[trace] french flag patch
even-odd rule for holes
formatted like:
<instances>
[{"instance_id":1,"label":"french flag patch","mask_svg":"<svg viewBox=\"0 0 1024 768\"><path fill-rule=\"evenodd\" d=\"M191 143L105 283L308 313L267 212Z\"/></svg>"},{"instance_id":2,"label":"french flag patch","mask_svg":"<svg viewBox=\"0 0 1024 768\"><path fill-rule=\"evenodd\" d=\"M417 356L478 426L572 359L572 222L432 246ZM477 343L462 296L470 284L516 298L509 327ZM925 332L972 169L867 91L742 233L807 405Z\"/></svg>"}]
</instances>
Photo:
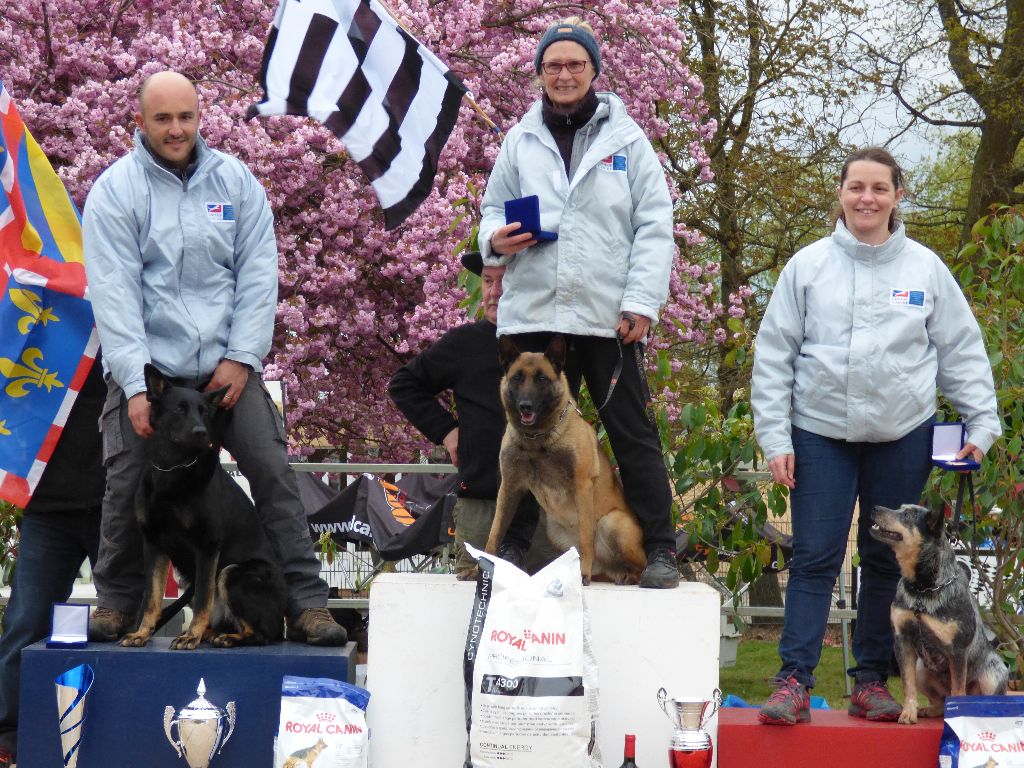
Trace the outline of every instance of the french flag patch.
<instances>
[{"instance_id":1,"label":"french flag patch","mask_svg":"<svg viewBox=\"0 0 1024 768\"><path fill-rule=\"evenodd\" d=\"M627 168L627 157L624 155L612 155L605 158L600 161L600 166L603 170L607 171L626 172Z\"/></svg>"},{"instance_id":2,"label":"french flag patch","mask_svg":"<svg viewBox=\"0 0 1024 768\"><path fill-rule=\"evenodd\" d=\"M210 221L219 222L225 222L234 221L234 216L233 205L227 203L217 202L209 202L205 204Z\"/></svg>"},{"instance_id":3,"label":"french flag patch","mask_svg":"<svg viewBox=\"0 0 1024 768\"><path fill-rule=\"evenodd\" d=\"M890 290L890 305L903 305L923 307L925 302L925 291L921 290L902 289L894 288Z\"/></svg>"}]
</instances>

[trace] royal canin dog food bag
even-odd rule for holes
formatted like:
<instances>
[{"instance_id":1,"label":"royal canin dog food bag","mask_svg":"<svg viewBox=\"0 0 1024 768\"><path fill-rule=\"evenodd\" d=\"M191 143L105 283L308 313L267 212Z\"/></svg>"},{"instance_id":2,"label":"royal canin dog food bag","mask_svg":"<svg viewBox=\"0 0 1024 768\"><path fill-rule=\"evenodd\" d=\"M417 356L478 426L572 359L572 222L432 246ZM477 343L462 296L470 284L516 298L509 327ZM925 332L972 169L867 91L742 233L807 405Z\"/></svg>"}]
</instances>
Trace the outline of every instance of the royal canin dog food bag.
<instances>
[{"instance_id":1,"label":"royal canin dog food bag","mask_svg":"<svg viewBox=\"0 0 1024 768\"><path fill-rule=\"evenodd\" d=\"M279 726L275 740L273 768L366 768L368 761L368 735L365 714L370 695L366 690L348 683L327 678L312 678L284 675L282 685L281 708Z\"/></svg>"},{"instance_id":2,"label":"royal canin dog food bag","mask_svg":"<svg viewBox=\"0 0 1024 768\"><path fill-rule=\"evenodd\" d=\"M464 672L468 741L465 768L601 768L596 732L598 696L597 669L590 642L588 617L585 609L578 552L572 548L532 577L498 557L467 548L481 567L465 645Z\"/></svg>"},{"instance_id":3,"label":"royal canin dog food bag","mask_svg":"<svg viewBox=\"0 0 1024 768\"><path fill-rule=\"evenodd\" d=\"M942 768L1024 768L1024 696L965 696L947 698L945 704L945 723L940 745L938 765Z\"/></svg>"}]
</instances>

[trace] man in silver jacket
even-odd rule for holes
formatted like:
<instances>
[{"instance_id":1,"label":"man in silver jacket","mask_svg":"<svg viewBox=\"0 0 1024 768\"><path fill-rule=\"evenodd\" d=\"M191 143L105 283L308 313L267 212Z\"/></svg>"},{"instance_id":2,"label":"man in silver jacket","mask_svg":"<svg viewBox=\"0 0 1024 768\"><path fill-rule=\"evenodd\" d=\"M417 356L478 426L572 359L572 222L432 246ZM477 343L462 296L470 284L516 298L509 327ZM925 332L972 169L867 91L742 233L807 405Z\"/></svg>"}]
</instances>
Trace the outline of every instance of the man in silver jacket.
<instances>
[{"instance_id":1,"label":"man in silver jacket","mask_svg":"<svg viewBox=\"0 0 1024 768\"><path fill-rule=\"evenodd\" d=\"M256 506L282 560L288 585L288 639L319 645L344 645L347 635L326 610L327 585L320 577L294 475L288 464L283 421L262 381L262 360L270 350L277 297L278 257L272 215L263 187L238 159L209 148L199 135L200 109L194 85L179 73L160 72L147 79L140 92L134 150L100 175L88 196L83 217L85 260L90 292L108 373L108 395L102 418L104 462L107 468L107 489L103 503L100 550L95 576L99 604L90 622L90 640L113 641L132 628L142 591L141 541L132 506L143 461L144 440L153 433L142 368L150 362L181 385L229 388L221 406L235 411L223 439L250 484Z\"/></svg>"}]
</instances>

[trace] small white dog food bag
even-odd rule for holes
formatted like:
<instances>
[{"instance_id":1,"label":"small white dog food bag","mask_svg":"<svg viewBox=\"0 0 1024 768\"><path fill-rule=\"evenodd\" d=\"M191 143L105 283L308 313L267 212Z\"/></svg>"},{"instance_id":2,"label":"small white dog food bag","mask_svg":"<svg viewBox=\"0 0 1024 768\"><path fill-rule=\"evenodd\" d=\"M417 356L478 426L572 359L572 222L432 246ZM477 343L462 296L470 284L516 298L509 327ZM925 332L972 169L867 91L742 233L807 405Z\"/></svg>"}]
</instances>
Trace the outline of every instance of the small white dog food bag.
<instances>
[{"instance_id":1,"label":"small white dog food bag","mask_svg":"<svg viewBox=\"0 0 1024 768\"><path fill-rule=\"evenodd\" d=\"M501 559L466 546L479 563L480 571L465 648L464 669L468 742L465 768L601 768L596 736L598 692L597 668L591 648L578 553L572 548L532 577Z\"/></svg>"},{"instance_id":2,"label":"small white dog food bag","mask_svg":"<svg viewBox=\"0 0 1024 768\"><path fill-rule=\"evenodd\" d=\"M370 695L365 689L334 679L284 676L282 684L281 711L278 731L275 739L274 768L350 768L366 768L368 760L368 736L365 714Z\"/></svg>"},{"instance_id":3,"label":"small white dog food bag","mask_svg":"<svg viewBox=\"0 0 1024 768\"><path fill-rule=\"evenodd\" d=\"M940 744L938 768L1024 768L1024 696L963 696L947 698L945 704L945 724Z\"/></svg>"}]
</instances>

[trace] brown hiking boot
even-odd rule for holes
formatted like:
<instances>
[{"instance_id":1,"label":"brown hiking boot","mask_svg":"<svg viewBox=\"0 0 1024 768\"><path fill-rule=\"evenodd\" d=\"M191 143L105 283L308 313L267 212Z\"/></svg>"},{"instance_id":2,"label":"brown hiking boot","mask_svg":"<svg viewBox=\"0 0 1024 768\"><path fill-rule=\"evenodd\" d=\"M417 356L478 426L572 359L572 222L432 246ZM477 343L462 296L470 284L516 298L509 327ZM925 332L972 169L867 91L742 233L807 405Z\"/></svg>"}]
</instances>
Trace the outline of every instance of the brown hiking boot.
<instances>
[{"instance_id":1,"label":"brown hiking boot","mask_svg":"<svg viewBox=\"0 0 1024 768\"><path fill-rule=\"evenodd\" d=\"M327 608L307 608L296 616L288 617L286 639L295 642L304 642L311 645L320 646L341 646L346 644L348 638L346 630L334 620Z\"/></svg>"},{"instance_id":2,"label":"brown hiking boot","mask_svg":"<svg viewBox=\"0 0 1024 768\"><path fill-rule=\"evenodd\" d=\"M129 631L130 618L127 614L104 607L98 606L89 617L88 638L90 642L112 642L117 640Z\"/></svg>"},{"instance_id":3,"label":"brown hiking boot","mask_svg":"<svg viewBox=\"0 0 1024 768\"><path fill-rule=\"evenodd\" d=\"M808 689L793 677L776 680L776 689L761 708L758 718L761 723L779 725L794 725L800 722L809 722L811 718L810 707L810 698Z\"/></svg>"},{"instance_id":4,"label":"brown hiking boot","mask_svg":"<svg viewBox=\"0 0 1024 768\"><path fill-rule=\"evenodd\" d=\"M903 708L893 697L883 682L879 681L871 682L856 682L852 691L848 712L849 716L862 717L872 721L897 721Z\"/></svg>"}]
</instances>

